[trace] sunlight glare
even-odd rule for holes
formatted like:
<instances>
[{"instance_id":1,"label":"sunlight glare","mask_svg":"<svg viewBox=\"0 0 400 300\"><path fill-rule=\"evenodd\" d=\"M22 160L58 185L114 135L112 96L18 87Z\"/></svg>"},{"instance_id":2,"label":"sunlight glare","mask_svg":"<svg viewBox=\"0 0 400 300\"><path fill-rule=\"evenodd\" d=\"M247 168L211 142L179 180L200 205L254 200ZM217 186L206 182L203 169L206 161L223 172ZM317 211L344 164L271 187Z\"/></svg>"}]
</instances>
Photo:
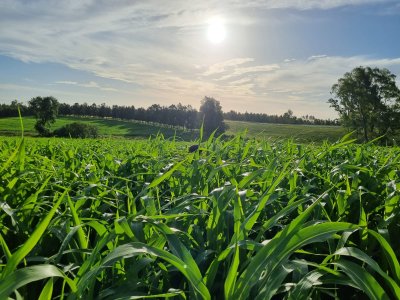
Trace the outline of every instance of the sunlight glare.
<instances>
[{"instance_id":1,"label":"sunlight glare","mask_svg":"<svg viewBox=\"0 0 400 300\"><path fill-rule=\"evenodd\" d=\"M213 18L215 19L210 20L208 27L207 36L208 40L212 43L214 44L218 44L224 41L226 36L226 31L224 23L221 19L217 18Z\"/></svg>"}]
</instances>

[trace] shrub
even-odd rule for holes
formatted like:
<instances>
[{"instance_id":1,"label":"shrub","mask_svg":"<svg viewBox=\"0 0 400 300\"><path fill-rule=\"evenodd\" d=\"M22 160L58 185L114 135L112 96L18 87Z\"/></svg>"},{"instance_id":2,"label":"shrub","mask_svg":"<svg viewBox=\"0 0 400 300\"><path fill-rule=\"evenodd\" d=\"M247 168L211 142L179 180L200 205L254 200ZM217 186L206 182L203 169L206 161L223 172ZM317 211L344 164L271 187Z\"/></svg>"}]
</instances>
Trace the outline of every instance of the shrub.
<instances>
[{"instance_id":1,"label":"shrub","mask_svg":"<svg viewBox=\"0 0 400 300\"><path fill-rule=\"evenodd\" d=\"M73 122L73 123L68 124L54 131L54 135L58 137L62 137L83 138L94 138L98 137L98 129L96 126L89 124L77 122Z\"/></svg>"}]
</instances>

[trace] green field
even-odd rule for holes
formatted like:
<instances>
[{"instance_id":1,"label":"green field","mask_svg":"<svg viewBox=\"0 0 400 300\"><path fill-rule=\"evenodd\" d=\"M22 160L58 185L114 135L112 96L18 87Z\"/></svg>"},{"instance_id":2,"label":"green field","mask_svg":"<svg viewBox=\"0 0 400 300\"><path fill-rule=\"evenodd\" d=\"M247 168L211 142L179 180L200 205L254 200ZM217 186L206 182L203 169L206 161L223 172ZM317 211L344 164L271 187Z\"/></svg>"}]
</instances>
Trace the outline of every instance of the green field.
<instances>
[{"instance_id":1,"label":"green field","mask_svg":"<svg viewBox=\"0 0 400 300\"><path fill-rule=\"evenodd\" d=\"M200 143L201 152L188 153L185 143L158 138L146 140L107 139L87 140L2 137L0 143L0 299L224 299L400 299L400 227L400 148L370 145L355 145L346 139L334 144L306 145L288 141L273 142L237 137L227 141L210 140Z\"/></svg>"},{"instance_id":2,"label":"green field","mask_svg":"<svg viewBox=\"0 0 400 300\"><path fill-rule=\"evenodd\" d=\"M225 121L228 126L227 135L234 135L247 131L247 137L262 139L285 139L292 138L296 141L305 143L310 142L315 142L319 143L325 140L334 142L340 139L346 132L343 128L336 126L298 125L272 124L231 121ZM99 134L103 136L126 137L133 138L138 137L140 138L157 135L159 131L166 137L173 137L175 134L185 140L193 140L197 138L198 134L193 131L185 131L164 126L137 122L108 119L92 118L60 117L52 127L53 130L71 122L87 122L97 126L99 130ZM5 135L18 135L20 131L20 123L19 118L4 118L0 120L0 134ZM24 117L23 121L26 135L36 135L34 128L35 120L33 117Z\"/></svg>"},{"instance_id":3,"label":"green field","mask_svg":"<svg viewBox=\"0 0 400 300\"><path fill-rule=\"evenodd\" d=\"M107 137L111 137L147 138L152 135L154 136L161 132L166 137L173 137L175 134L185 140L191 140L196 138L197 134L193 131L189 131L173 128L166 126L152 124L135 121L125 121L112 119L92 118L70 117L59 117L50 129L54 130L72 122L84 122L94 125L98 128L100 136ZM0 118L0 135L20 135L20 122L19 118L15 117L13 118ZM34 117L24 117L23 122L25 135L36 135L34 127L36 121Z\"/></svg>"},{"instance_id":4,"label":"green field","mask_svg":"<svg viewBox=\"0 0 400 300\"><path fill-rule=\"evenodd\" d=\"M251 122L230 121L228 120L224 122L228 125L227 134L231 134L234 135L247 129L247 136L265 139L284 139L291 138L299 142L321 142L327 140L331 142L334 142L338 140L348 132L341 127L337 126L312 125L284 124L258 123Z\"/></svg>"}]
</instances>

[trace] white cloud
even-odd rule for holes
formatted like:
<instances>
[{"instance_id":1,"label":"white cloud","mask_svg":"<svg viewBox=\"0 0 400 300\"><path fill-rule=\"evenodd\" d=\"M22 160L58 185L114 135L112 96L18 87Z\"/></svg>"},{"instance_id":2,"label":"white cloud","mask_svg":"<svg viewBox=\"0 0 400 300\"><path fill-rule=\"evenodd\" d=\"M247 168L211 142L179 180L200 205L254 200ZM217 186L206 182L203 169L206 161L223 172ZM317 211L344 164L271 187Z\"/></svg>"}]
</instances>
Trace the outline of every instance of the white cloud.
<instances>
[{"instance_id":1,"label":"white cloud","mask_svg":"<svg viewBox=\"0 0 400 300\"><path fill-rule=\"evenodd\" d=\"M389 2L382 0L254 0L250 1L234 0L220 1L214 0L196 1L176 0L167 2L159 0L136 1L76 0L63 1L49 0L24 1L20 0L1 0L0 5L0 53L27 62L50 62L62 64L74 69L87 71L97 76L134 85L136 90L132 94L147 101L169 101L174 100L196 104L205 95L211 95L222 100L231 101L233 109L246 110L253 106L255 111L269 111L264 106L285 112L288 108L295 110L314 110L314 114L326 108L325 97L334 81L353 66L370 64L398 68L399 63L396 59L376 60L363 57L331 57L324 55L314 55L308 59L291 58L277 63L246 57L251 55L236 55L235 48L226 55L222 46L220 50L211 49L204 38L208 19L213 15L226 14L226 24L252 23L252 19L240 10L257 11L279 8L310 9L327 9L344 6ZM55 83L95 90L123 93L132 92L118 90L109 85L101 85L96 81L79 82L74 80L64 80ZM315 107L296 105L305 98ZM243 34L243 40L236 43L238 47L247 40ZM291 108L284 101L285 97L291 101ZM332 111L325 113L332 115Z\"/></svg>"},{"instance_id":2,"label":"white cloud","mask_svg":"<svg viewBox=\"0 0 400 300\"><path fill-rule=\"evenodd\" d=\"M272 64L268 65L262 65L246 67L235 68L233 72L227 74L218 79L218 81L225 80L227 80L234 77L237 77L252 73L265 73L275 71L279 69L281 67L277 64Z\"/></svg>"},{"instance_id":3,"label":"white cloud","mask_svg":"<svg viewBox=\"0 0 400 300\"><path fill-rule=\"evenodd\" d=\"M57 81L54 83L59 84L74 85L78 85L78 83L74 81Z\"/></svg>"},{"instance_id":4,"label":"white cloud","mask_svg":"<svg viewBox=\"0 0 400 300\"><path fill-rule=\"evenodd\" d=\"M101 86L96 82L92 81L85 83L80 83L73 81L57 81L54 83L59 84L72 85L77 86L89 88L95 88L104 91L114 91L114 92L118 91L118 90L114 88Z\"/></svg>"},{"instance_id":5,"label":"white cloud","mask_svg":"<svg viewBox=\"0 0 400 300\"><path fill-rule=\"evenodd\" d=\"M227 68L236 67L240 65L245 63L254 61L254 59L252 58L236 58L214 64L208 67L207 71L202 74L206 76L223 73L225 72Z\"/></svg>"},{"instance_id":6,"label":"white cloud","mask_svg":"<svg viewBox=\"0 0 400 300\"><path fill-rule=\"evenodd\" d=\"M392 73L400 74L400 58L390 59L376 59L363 56L343 57L337 56L332 57L325 55L315 55L303 60L298 59L271 65L255 65L255 60L250 60L244 64L230 68L225 68L217 74L221 76L215 84L214 89L220 91L217 95L224 99L236 99L236 110L243 111L276 111L283 113L291 108L298 116L309 114L325 118L335 118L336 114L329 106L327 101L330 97L330 89L337 80L353 68L361 65L384 68L389 68ZM244 103L239 103L242 98Z\"/></svg>"},{"instance_id":7,"label":"white cloud","mask_svg":"<svg viewBox=\"0 0 400 300\"><path fill-rule=\"evenodd\" d=\"M315 60L325 58L328 56L326 55L315 55L311 56L307 59L310 60Z\"/></svg>"},{"instance_id":8,"label":"white cloud","mask_svg":"<svg viewBox=\"0 0 400 300\"><path fill-rule=\"evenodd\" d=\"M280 69L272 72L261 74L254 79L256 86L256 92L260 93L265 92L268 99L288 99L292 98L293 102L289 108L293 109L298 114L312 114L327 117L334 117L333 111L328 109L327 101L330 97L329 93L332 86L345 73L358 66L368 66L384 68L388 68L393 74L400 74L400 58L390 59L375 59L361 56L347 57L334 57L324 56L324 59L316 59L292 62L291 64L282 64ZM301 101L307 101L308 105L299 105Z\"/></svg>"}]
</instances>

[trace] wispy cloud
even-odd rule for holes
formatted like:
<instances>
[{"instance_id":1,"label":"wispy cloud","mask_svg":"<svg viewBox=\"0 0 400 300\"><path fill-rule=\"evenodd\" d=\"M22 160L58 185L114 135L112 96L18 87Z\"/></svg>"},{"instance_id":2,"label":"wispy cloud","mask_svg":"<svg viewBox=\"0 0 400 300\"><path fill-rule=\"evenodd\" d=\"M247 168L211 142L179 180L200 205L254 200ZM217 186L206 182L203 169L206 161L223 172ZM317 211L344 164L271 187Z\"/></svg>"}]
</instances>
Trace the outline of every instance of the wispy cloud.
<instances>
[{"instance_id":1,"label":"wispy cloud","mask_svg":"<svg viewBox=\"0 0 400 300\"><path fill-rule=\"evenodd\" d=\"M293 8L305 10L308 9L330 9L338 7L347 6L352 6L369 4L384 3L389 3L393 1L389 0L282 0L276 1L272 0L268 1L264 1L260 0L261 1L250 1L248 5L252 5L256 7L260 7L261 6L265 8Z\"/></svg>"},{"instance_id":2,"label":"wispy cloud","mask_svg":"<svg viewBox=\"0 0 400 300\"><path fill-rule=\"evenodd\" d=\"M79 83L75 81L58 81L54 82L57 84L61 84L78 86L88 88L95 88L104 91L118 91L118 90L114 88L101 86L96 82L92 81L85 83Z\"/></svg>"},{"instance_id":3,"label":"wispy cloud","mask_svg":"<svg viewBox=\"0 0 400 300\"><path fill-rule=\"evenodd\" d=\"M252 107L258 107L260 111L265 110L265 105L282 113L288 109L293 109L297 115L313 114L322 117L334 117L326 101L330 98L330 90L333 84L348 71L357 66L374 66L382 68L388 68L396 74L400 74L400 58L392 59L378 59L362 56L345 57L337 56L332 57L325 55L314 55L304 60L292 60L268 66L260 65L255 65L255 60L249 61L250 66L227 69L218 74L222 80L218 82L218 87L223 93L223 98L243 98L247 100L239 107L242 111L246 110L250 102Z\"/></svg>"},{"instance_id":4,"label":"wispy cloud","mask_svg":"<svg viewBox=\"0 0 400 300\"><path fill-rule=\"evenodd\" d=\"M245 1L239 0L169 1L155 0L139 1L73 0L67 1L27 0L1 0L0 5L0 53L22 61L39 63L48 62L56 63L94 74L96 81L76 79L57 81L56 84L119 93L129 93L142 101L178 101L196 103L205 95L211 95L223 101L230 101L232 109L247 110L251 103L254 111L266 111L265 105L282 112L289 108L295 109L295 105L306 98L310 105L298 105L299 109L317 112L327 108L325 99L328 95L330 87L342 74L354 66L372 64L390 67L397 71L399 63L396 59L376 60L361 56L348 57L317 55L304 59L288 54L289 59L277 62L265 59L254 53L244 54L240 50L246 46L246 33L242 33L236 44L230 48L229 54L224 48L212 49L206 40L205 33L208 20L211 16L225 14L227 23L233 27L254 22L252 16L266 10L290 8L296 10L326 10L337 7L387 3L394 5L392 0L257 0ZM131 85L124 92L102 82L102 78ZM290 106L282 100L285 96L290 100Z\"/></svg>"},{"instance_id":5,"label":"wispy cloud","mask_svg":"<svg viewBox=\"0 0 400 300\"><path fill-rule=\"evenodd\" d=\"M210 65L207 70L202 74L205 76L213 75L222 73L226 71L226 69L236 67L240 65L245 63L254 61L254 59L252 58L234 58L236 59L232 59L218 63Z\"/></svg>"},{"instance_id":6,"label":"wispy cloud","mask_svg":"<svg viewBox=\"0 0 400 300\"><path fill-rule=\"evenodd\" d=\"M315 60L329 57L326 55L313 55L309 57L308 56L308 60Z\"/></svg>"},{"instance_id":7,"label":"wispy cloud","mask_svg":"<svg viewBox=\"0 0 400 300\"><path fill-rule=\"evenodd\" d=\"M266 73L278 70L281 67L277 64L271 64L269 65L260 65L247 67L243 67L235 68L233 72L229 74L223 76L218 79L218 81L232 79L230 78L242 76L253 73Z\"/></svg>"},{"instance_id":8,"label":"wispy cloud","mask_svg":"<svg viewBox=\"0 0 400 300\"><path fill-rule=\"evenodd\" d=\"M59 84L74 85L78 85L78 82L72 81L57 81L54 83Z\"/></svg>"}]
</instances>

